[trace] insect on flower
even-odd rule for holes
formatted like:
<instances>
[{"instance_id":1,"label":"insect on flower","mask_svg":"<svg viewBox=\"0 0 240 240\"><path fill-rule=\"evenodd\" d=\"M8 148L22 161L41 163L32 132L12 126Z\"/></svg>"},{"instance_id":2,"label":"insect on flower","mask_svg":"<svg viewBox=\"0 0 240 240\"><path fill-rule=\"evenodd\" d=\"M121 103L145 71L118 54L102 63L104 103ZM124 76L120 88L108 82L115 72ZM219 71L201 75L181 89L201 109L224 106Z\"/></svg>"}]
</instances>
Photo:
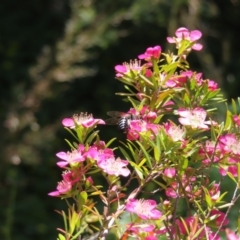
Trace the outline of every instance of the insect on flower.
<instances>
[{"instance_id":1,"label":"insect on flower","mask_svg":"<svg viewBox=\"0 0 240 240\"><path fill-rule=\"evenodd\" d=\"M130 113L126 113L117 111L110 111L106 113L112 118L110 118L105 120L105 123L108 125L118 125L118 127L123 133L127 133L129 129L130 122L133 120L137 120L141 119L140 115Z\"/></svg>"}]
</instances>

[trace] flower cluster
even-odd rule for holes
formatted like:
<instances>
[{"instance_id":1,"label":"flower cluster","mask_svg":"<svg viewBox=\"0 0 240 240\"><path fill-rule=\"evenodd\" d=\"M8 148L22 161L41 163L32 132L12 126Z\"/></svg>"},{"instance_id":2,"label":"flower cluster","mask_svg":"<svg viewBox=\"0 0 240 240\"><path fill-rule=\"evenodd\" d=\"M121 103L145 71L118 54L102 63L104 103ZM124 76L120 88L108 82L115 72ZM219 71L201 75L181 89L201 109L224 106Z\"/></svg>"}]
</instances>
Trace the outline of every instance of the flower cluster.
<instances>
[{"instance_id":1,"label":"flower cluster","mask_svg":"<svg viewBox=\"0 0 240 240\"><path fill-rule=\"evenodd\" d=\"M117 239L123 239L156 240L161 238L166 239L201 239L218 240L224 229L228 240L238 240L239 236L227 227L229 223L228 215L235 202L240 198L239 191L240 137L240 117L235 109L232 114L229 110L225 123L219 123L216 119L216 109L213 105L223 101L218 85L215 81L203 78L203 74L189 70L189 65L186 60L189 53L193 50L200 51L203 47L198 41L202 35L199 30L190 31L185 28L180 28L175 32L176 36L167 38L167 42L176 44L177 54L162 52L162 48L158 45L148 48L133 61L115 66L116 78L123 83L129 92L124 94L132 105L127 112L120 117L118 125L124 128L126 139L118 148L117 157L115 150L110 147L114 139L106 143L100 140L98 133L95 129L98 124L106 124L102 119L96 119L91 115L83 113L62 120L62 124L78 141L73 143L68 142L71 150L67 152L62 151L56 154L58 159L57 164L63 171L62 176L62 181L58 183L56 190L48 195L64 198L71 198L74 203L69 207L68 216L63 213L64 221L66 226L59 236L59 240L68 239L91 234L93 238L105 239L109 233L115 234ZM226 193L221 193L221 182L211 181L210 174L212 168L216 168L223 179L229 177L235 186L235 190L230 205L223 200ZM182 202L187 202L183 215L179 211ZM100 211L100 200L103 206L103 212ZM163 193L160 199L159 190Z\"/></svg>"}]
</instances>

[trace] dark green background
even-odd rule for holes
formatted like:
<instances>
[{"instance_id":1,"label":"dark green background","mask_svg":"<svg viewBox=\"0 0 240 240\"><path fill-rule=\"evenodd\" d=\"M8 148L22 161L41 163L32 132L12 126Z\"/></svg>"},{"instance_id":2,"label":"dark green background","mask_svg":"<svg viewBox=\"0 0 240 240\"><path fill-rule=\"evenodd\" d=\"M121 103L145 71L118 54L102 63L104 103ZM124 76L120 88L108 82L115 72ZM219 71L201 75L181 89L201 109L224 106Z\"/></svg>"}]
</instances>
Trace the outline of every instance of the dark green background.
<instances>
[{"instance_id":1,"label":"dark green background","mask_svg":"<svg viewBox=\"0 0 240 240\"><path fill-rule=\"evenodd\" d=\"M197 28L203 32L202 42L204 49L199 53L191 53L189 60L193 69L204 73L204 77L216 80L222 88L228 99L235 98L240 95L240 0L216 0L212 1L202 0L122 0L118 1L106 0L26 0L22 1L12 0L2 0L0 6L0 116L1 120L0 133L0 240L57 239L56 227L62 227L62 219L54 210L63 208L63 202L56 198L48 197L47 193L55 189L57 181L61 179L61 172L56 166L55 152L68 149L64 139L69 136L61 125L61 119L74 113L89 112L98 118L106 118L106 112L110 110L126 111L130 107L114 94L124 90L123 85L114 79L114 66L130 59L134 59L149 46L161 45L164 50L175 47L166 43L166 36L172 36L178 27L184 26L192 30ZM100 127L102 139L108 140L118 134L116 127ZM231 219L236 218L237 211L231 215ZM225 189L229 190L230 186L226 184Z\"/></svg>"}]
</instances>

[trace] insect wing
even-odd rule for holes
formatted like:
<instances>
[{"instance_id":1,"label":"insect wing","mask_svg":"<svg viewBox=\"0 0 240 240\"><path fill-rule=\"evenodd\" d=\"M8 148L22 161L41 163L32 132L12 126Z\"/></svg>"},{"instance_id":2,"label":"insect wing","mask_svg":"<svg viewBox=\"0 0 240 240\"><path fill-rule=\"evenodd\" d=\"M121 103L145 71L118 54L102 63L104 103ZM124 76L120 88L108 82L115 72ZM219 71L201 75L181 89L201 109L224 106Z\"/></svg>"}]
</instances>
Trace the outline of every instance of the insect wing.
<instances>
[{"instance_id":1,"label":"insect wing","mask_svg":"<svg viewBox=\"0 0 240 240\"><path fill-rule=\"evenodd\" d=\"M119 118L115 117L111 118L104 120L107 125L114 125L118 124Z\"/></svg>"},{"instance_id":2,"label":"insect wing","mask_svg":"<svg viewBox=\"0 0 240 240\"><path fill-rule=\"evenodd\" d=\"M114 118L119 118L129 115L127 113L116 111L111 111L107 112L107 115Z\"/></svg>"}]
</instances>

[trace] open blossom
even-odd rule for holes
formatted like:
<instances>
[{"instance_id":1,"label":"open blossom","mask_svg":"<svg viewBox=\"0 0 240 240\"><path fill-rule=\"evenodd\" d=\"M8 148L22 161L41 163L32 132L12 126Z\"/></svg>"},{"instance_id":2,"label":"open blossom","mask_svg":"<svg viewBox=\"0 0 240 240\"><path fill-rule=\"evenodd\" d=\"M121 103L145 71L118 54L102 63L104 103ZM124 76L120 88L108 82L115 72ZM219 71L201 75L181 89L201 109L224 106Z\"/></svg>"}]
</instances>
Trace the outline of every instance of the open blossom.
<instances>
[{"instance_id":1,"label":"open blossom","mask_svg":"<svg viewBox=\"0 0 240 240\"><path fill-rule=\"evenodd\" d=\"M219 167L219 172L222 176L226 176L228 174L226 173L231 173L234 177L238 177L238 170L237 161L231 158L228 158L228 165L221 165L220 169ZM230 164L232 165L229 165Z\"/></svg>"},{"instance_id":2,"label":"open blossom","mask_svg":"<svg viewBox=\"0 0 240 240\"><path fill-rule=\"evenodd\" d=\"M159 130L160 126L157 124L149 123L143 120L131 120L129 124L129 128L127 134L127 138L130 140L137 140L139 138L140 134L140 133L149 132L147 131L152 132L156 135Z\"/></svg>"},{"instance_id":3,"label":"open blossom","mask_svg":"<svg viewBox=\"0 0 240 240\"><path fill-rule=\"evenodd\" d=\"M172 198L176 198L180 196L184 196L185 197L187 193L187 196L192 197L194 196L193 185L193 184L196 180L196 177L192 176L188 176L185 174L181 176L181 184L180 184L177 182L171 182L171 183L168 188L166 188L165 192L168 197ZM174 171L171 170L172 175L174 175ZM190 168L189 169L190 171ZM182 189L183 188L185 189Z\"/></svg>"},{"instance_id":4,"label":"open blossom","mask_svg":"<svg viewBox=\"0 0 240 240\"><path fill-rule=\"evenodd\" d=\"M81 113L79 115L75 114L72 118L64 118L62 121L63 126L71 128L75 128L75 123L84 127L85 128L89 128L97 124L105 124L105 122L101 119L94 119L92 115L93 114Z\"/></svg>"},{"instance_id":5,"label":"open blossom","mask_svg":"<svg viewBox=\"0 0 240 240\"><path fill-rule=\"evenodd\" d=\"M166 229L167 228L163 227L160 229L155 229L156 227L152 224L145 223L135 224L132 223L127 229L128 232L130 232L131 237L135 239L139 239L140 235L142 240L144 235L144 240L158 240L158 236L162 235L166 233Z\"/></svg>"},{"instance_id":6,"label":"open blossom","mask_svg":"<svg viewBox=\"0 0 240 240\"><path fill-rule=\"evenodd\" d=\"M119 158L115 159L114 157L109 157L111 158L106 158L101 160L97 162L99 168L100 168L106 173L110 175L114 175L117 176L121 175L126 177L127 176L130 174L130 170L127 168L125 167L128 165L128 161L124 160L122 160Z\"/></svg>"},{"instance_id":7,"label":"open blossom","mask_svg":"<svg viewBox=\"0 0 240 240\"><path fill-rule=\"evenodd\" d=\"M209 91L213 91L217 89L218 89L218 83L214 82L216 81L210 80L206 80L207 82Z\"/></svg>"},{"instance_id":8,"label":"open blossom","mask_svg":"<svg viewBox=\"0 0 240 240\"><path fill-rule=\"evenodd\" d=\"M212 200L215 201L219 199L217 198L219 198L221 194L220 189L220 184L218 184L214 183L211 187L211 189L209 189L209 194Z\"/></svg>"},{"instance_id":9,"label":"open blossom","mask_svg":"<svg viewBox=\"0 0 240 240\"><path fill-rule=\"evenodd\" d=\"M152 47L147 48L144 54L141 54L137 57L140 59L145 59L147 61L151 61L151 58L158 59L159 59L161 53L161 49L162 50L160 46L156 45L158 46Z\"/></svg>"},{"instance_id":10,"label":"open blossom","mask_svg":"<svg viewBox=\"0 0 240 240\"><path fill-rule=\"evenodd\" d=\"M167 81L165 84L166 86L170 88L181 87L187 82L187 79L190 79L194 77L195 80L200 83L202 79L201 80L202 74L203 73L196 73L190 70L187 71L183 71L179 74L181 75L175 75L168 80Z\"/></svg>"},{"instance_id":11,"label":"open blossom","mask_svg":"<svg viewBox=\"0 0 240 240\"><path fill-rule=\"evenodd\" d=\"M220 210L214 209L210 212L211 219L212 218L214 217L214 220L213 220L217 226L222 226L220 225L224 226L228 224L229 222L230 221L226 218L225 214L226 215L225 213L218 211Z\"/></svg>"},{"instance_id":12,"label":"open blossom","mask_svg":"<svg viewBox=\"0 0 240 240\"><path fill-rule=\"evenodd\" d=\"M145 67L148 65L141 65L141 61L139 60L133 60L135 61L130 61L130 63L126 63L126 62L121 65L116 65L115 67L116 73L116 77L123 77L124 74L127 74L131 72L129 71L135 71L133 72L139 73L144 69L146 70L145 75L146 77L150 77L152 74L150 70Z\"/></svg>"},{"instance_id":13,"label":"open blossom","mask_svg":"<svg viewBox=\"0 0 240 240\"><path fill-rule=\"evenodd\" d=\"M72 152L60 152L56 154L57 157L61 159L61 161L58 161L57 164L60 167L65 167L70 164L71 165L75 165L80 162L83 162L85 159L85 157L83 153L84 149L84 147L83 145L79 145L79 148L71 151Z\"/></svg>"},{"instance_id":14,"label":"open blossom","mask_svg":"<svg viewBox=\"0 0 240 240\"><path fill-rule=\"evenodd\" d=\"M189 30L183 27L182 27L178 29L177 29L175 33L176 37L167 37L167 41L170 43L176 43L177 48L179 48L181 45L181 41L184 39L189 40L191 42L195 42L200 39L202 35L202 33L198 30L189 31ZM199 51L203 48L202 44L196 43L194 43L192 47L190 47L194 50Z\"/></svg>"},{"instance_id":15,"label":"open blossom","mask_svg":"<svg viewBox=\"0 0 240 240\"><path fill-rule=\"evenodd\" d=\"M219 141L220 147L222 151L222 153L230 153L240 155L240 141L237 137L236 135L232 134L227 134L219 137Z\"/></svg>"},{"instance_id":16,"label":"open blossom","mask_svg":"<svg viewBox=\"0 0 240 240\"><path fill-rule=\"evenodd\" d=\"M99 161L111 158L114 158L114 154L113 150L109 148L101 149L100 150L99 146L93 145L94 146L90 146L88 150L84 155L88 158L90 158L98 162Z\"/></svg>"},{"instance_id":17,"label":"open blossom","mask_svg":"<svg viewBox=\"0 0 240 240\"><path fill-rule=\"evenodd\" d=\"M183 108L178 110L178 115L180 116L179 121L182 125L187 126L192 126L190 127L195 128L208 129L209 127L208 128L207 124L209 125L213 122L209 121L205 121L207 114L207 113L204 109L200 108L196 108L191 110L185 109L184 110Z\"/></svg>"},{"instance_id":18,"label":"open blossom","mask_svg":"<svg viewBox=\"0 0 240 240\"><path fill-rule=\"evenodd\" d=\"M226 231L227 240L239 240L240 238L240 236L236 236L238 235L236 234L231 230L227 228L225 231Z\"/></svg>"},{"instance_id":19,"label":"open blossom","mask_svg":"<svg viewBox=\"0 0 240 240\"><path fill-rule=\"evenodd\" d=\"M232 119L233 117L233 121L239 128L240 124L240 116L236 115L233 115Z\"/></svg>"},{"instance_id":20,"label":"open blossom","mask_svg":"<svg viewBox=\"0 0 240 240\"><path fill-rule=\"evenodd\" d=\"M157 205L156 201L150 199L146 200L129 199L129 200L126 205L126 210L129 212L137 214L141 219L146 219L144 220L151 219L157 219L161 218L162 215L160 211L156 209Z\"/></svg>"},{"instance_id":21,"label":"open blossom","mask_svg":"<svg viewBox=\"0 0 240 240\"><path fill-rule=\"evenodd\" d=\"M171 178L173 178L176 174L176 169L174 168L166 168L163 173L166 177Z\"/></svg>"},{"instance_id":22,"label":"open blossom","mask_svg":"<svg viewBox=\"0 0 240 240\"><path fill-rule=\"evenodd\" d=\"M164 126L165 129L167 133L172 139L174 141L184 141L185 132L181 127L177 126L172 122L168 121L170 122L165 123Z\"/></svg>"},{"instance_id":23,"label":"open blossom","mask_svg":"<svg viewBox=\"0 0 240 240\"><path fill-rule=\"evenodd\" d=\"M48 195L53 196L59 196L65 194L69 191L71 190L72 186L71 182L70 182L66 180L62 180L62 181L58 183L57 188L57 190L49 193Z\"/></svg>"}]
</instances>

